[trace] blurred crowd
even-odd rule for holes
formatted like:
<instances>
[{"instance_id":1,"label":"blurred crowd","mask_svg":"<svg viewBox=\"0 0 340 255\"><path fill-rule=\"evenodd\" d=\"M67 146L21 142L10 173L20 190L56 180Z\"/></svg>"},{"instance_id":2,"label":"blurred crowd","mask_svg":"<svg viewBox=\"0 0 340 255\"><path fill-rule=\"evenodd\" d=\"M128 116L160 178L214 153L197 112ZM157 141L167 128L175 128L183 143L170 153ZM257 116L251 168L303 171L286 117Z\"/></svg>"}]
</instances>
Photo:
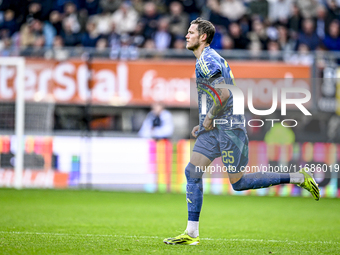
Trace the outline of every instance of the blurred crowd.
<instances>
[{"instance_id":1,"label":"blurred crowd","mask_svg":"<svg viewBox=\"0 0 340 255\"><path fill-rule=\"evenodd\" d=\"M216 34L211 46L216 49L249 49L255 54L263 50L268 50L273 58L278 51L297 51L302 54L295 60L293 55L291 61L298 61L308 64L311 60L307 52L318 50L340 51L340 0L200 0L154 0L148 1L136 0L3 0L0 6L0 47L2 55L14 48L31 48L38 56L40 51L47 48L61 48L65 46L95 47L98 51L110 48L113 56L121 49L128 49L129 54L133 54L134 50L138 48L156 49L160 50L169 49L185 49L185 36L191 20L200 16L211 21L216 27Z\"/></svg>"}]
</instances>

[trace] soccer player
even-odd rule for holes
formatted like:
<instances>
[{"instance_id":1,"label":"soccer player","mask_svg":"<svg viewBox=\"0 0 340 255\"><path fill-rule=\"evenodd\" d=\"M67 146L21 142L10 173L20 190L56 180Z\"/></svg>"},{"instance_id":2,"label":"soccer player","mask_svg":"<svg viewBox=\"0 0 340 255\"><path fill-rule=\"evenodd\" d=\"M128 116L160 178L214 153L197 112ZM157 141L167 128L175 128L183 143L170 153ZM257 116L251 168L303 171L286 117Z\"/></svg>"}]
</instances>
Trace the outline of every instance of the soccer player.
<instances>
[{"instance_id":1,"label":"soccer player","mask_svg":"<svg viewBox=\"0 0 340 255\"><path fill-rule=\"evenodd\" d=\"M199 125L195 126L192 131L192 135L197 138L189 163L185 169L185 173L187 180L186 193L186 197L188 209L188 220L187 227L184 233L173 238L164 239L163 242L167 244L197 245L200 243L199 234L199 218L202 205L203 197L202 177L203 173L202 169L207 168L215 158L221 156L225 167L228 171L228 176L234 190L238 191L263 188L281 184L292 183L304 188L312 194L315 200L319 200L319 190L311 172L307 169L302 169L298 172L294 173L284 173L260 172L244 174L243 171L248 162L248 139L244 125L245 120L243 115L233 115L233 93L227 87L234 84L234 78L229 65L217 52L209 47L215 33L215 29L211 22L198 18L192 21L186 36L186 48L192 51L197 59L196 64L196 80L198 93L199 107ZM227 124L218 124L214 128L213 123L213 118L229 120ZM207 113L203 112L202 97L205 95ZM215 94L215 98L211 98L209 94Z\"/></svg>"}]
</instances>

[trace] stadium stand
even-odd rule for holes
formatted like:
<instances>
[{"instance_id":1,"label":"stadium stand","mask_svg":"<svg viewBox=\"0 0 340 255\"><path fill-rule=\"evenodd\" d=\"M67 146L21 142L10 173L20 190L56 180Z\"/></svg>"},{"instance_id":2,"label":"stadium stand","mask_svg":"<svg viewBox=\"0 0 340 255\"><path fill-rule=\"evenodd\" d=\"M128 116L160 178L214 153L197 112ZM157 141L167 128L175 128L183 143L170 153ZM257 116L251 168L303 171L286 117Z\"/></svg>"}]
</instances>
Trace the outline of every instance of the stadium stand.
<instances>
[{"instance_id":1,"label":"stadium stand","mask_svg":"<svg viewBox=\"0 0 340 255\"><path fill-rule=\"evenodd\" d=\"M217 26L216 37L212 45L215 49L247 49L252 51L277 49L284 51L288 49L299 50L300 44L304 44L308 51L321 50L339 50L335 43L339 41L340 2L335 0L301 0L297 1L283 0L243 0L197 0L193 1L183 0L178 1L166 0L143 1L139 0L125 1L101 0L69 0L47 1L35 0L31 1L17 0L15 1L2 1L0 8L0 55L8 55L10 50L21 48L35 48L37 53L39 48L52 48L55 44L67 46L100 48L107 47L114 49L123 45L141 48L156 48L161 50L182 48L185 34L190 21L199 16L206 18Z\"/></svg>"}]
</instances>

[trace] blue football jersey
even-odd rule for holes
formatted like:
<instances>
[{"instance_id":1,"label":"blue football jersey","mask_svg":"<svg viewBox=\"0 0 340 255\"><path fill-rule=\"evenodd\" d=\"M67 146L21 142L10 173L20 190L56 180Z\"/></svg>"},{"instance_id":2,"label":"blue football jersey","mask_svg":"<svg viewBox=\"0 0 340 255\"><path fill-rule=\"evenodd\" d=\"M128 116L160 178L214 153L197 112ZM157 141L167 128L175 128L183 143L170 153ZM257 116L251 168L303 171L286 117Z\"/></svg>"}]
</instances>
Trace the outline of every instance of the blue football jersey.
<instances>
[{"instance_id":1,"label":"blue football jersey","mask_svg":"<svg viewBox=\"0 0 340 255\"><path fill-rule=\"evenodd\" d=\"M202 95L206 94L206 114L215 103L214 99L216 94L214 92L211 88L215 88L216 85L224 81L228 85L235 85L234 77L230 67L225 59L220 56L216 51L208 46L209 47L205 47L199 59L197 59L195 72L196 76L196 82L198 94L199 114L199 130L198 135L204 131L203 122L206 116L207 115L202 113ZM233 95L229 89L230 96L226 104L214 119L226 119L228 122L224 124L217 124L214 126L219 129L228 130L241 128L245 130L245 120L244 115L233 115Z\"/></svg>"}]
</instances>

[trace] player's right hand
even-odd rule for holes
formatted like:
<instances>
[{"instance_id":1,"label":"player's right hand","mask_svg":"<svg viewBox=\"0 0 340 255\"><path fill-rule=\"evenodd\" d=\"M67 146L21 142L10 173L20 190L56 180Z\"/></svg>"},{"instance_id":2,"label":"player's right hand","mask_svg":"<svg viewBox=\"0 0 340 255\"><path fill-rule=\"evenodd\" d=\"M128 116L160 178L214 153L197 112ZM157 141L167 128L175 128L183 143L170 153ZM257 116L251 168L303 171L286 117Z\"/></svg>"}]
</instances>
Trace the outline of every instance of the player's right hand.
<instances>
[{"instance_id":1,"label":"player's right hand","mask_svg":"<svg viewBox=\"0 0 340 255\"><path fill-rule=\"evenodd\" d=\"M196 132L200 131L199 130L199 125L198 125L194 127L191 133L193 137L197 138L195 137L197 137Z\"/></svg>"}]
</instances>

